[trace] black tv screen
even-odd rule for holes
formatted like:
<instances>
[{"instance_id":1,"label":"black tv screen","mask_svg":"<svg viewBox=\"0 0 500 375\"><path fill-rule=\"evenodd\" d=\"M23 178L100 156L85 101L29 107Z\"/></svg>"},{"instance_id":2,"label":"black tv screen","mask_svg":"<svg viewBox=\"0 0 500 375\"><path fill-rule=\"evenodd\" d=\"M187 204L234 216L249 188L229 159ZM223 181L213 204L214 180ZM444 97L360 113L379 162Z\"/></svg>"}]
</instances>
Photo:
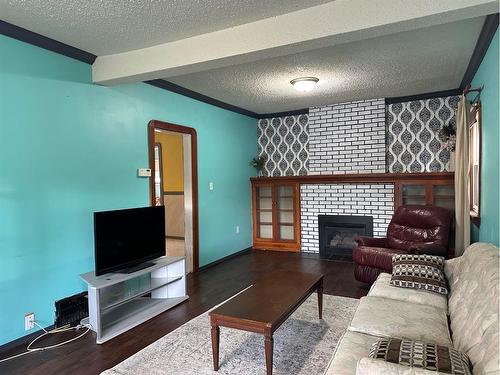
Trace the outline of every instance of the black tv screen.
<instances>
[{"instance_id":1,"label":"black tv screen","mask_svg":"<svg viewBox=\"0 0 500 375\"><path fill-rule=\"evenodd\" d=\"M149 207L100 212L94 212L95 276L115 271L122 270L165 255L166 248L165 241L165 216L164 205L163 206Z\"/></svg>"}]
</instances>

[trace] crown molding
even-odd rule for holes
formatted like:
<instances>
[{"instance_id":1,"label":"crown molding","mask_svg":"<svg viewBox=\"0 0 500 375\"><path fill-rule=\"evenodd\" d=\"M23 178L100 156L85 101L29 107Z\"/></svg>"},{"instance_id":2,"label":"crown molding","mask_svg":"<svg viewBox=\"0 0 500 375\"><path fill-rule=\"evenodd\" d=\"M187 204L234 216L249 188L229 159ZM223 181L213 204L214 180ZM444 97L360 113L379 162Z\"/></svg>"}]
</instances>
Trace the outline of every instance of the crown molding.
<instances>
[{"instance_id":1,"label":"crown molding","mask_svg":"<svg viewBox=\"0 0 500 375\"><path fill-rule=\"evenodd\" d=\"M32 45L72 58L91 65L96 60L97 56L88 52L36 33L4 21L0 20L0 34L7 36Z\"/></svg>"},{"instance_id":2,"label":"crown molding","mask_svg":"<svg viewBox=\"0 0 500 375\"><path fill-rule=\"evenodd\" d=\"M463 91L466 86L471 83L489 47L499 25L499 13L495 13L487 16L484 23L467 68L459 88Z\"/></svg>"}]
</instances>

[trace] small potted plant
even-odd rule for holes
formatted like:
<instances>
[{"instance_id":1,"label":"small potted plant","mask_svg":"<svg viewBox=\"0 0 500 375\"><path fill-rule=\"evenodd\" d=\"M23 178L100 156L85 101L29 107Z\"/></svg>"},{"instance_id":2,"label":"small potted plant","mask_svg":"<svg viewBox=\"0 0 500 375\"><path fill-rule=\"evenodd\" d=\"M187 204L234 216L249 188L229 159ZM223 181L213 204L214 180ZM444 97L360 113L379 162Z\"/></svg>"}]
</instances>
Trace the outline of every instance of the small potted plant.
<instances>
[{"instance_id":1,"label":"small potted plant","mask_svg":"<svg viewBox=\"0 0 500 375\"><path fill-rule=\"evenodd\" d=\"M264 155L254 157L250 162L250 165L254 167L256 169L258 177L262 176L262 172L264 168L267 157Z\"/></svg>"},{"instance_id":2,"label":"small potted plant","mask_svg":"<svg viewBox=\"0 0 500 375\"><path fill-rule=\"evenodd\" d=\"M450 155L448 167L448 171L454 171L455 167L455 160L456 138L456 130L453 124L449 123L444 125L441 131L441 135L444 140L444 143L442 147L448 151Z\"/></svg>"}]
</instances>

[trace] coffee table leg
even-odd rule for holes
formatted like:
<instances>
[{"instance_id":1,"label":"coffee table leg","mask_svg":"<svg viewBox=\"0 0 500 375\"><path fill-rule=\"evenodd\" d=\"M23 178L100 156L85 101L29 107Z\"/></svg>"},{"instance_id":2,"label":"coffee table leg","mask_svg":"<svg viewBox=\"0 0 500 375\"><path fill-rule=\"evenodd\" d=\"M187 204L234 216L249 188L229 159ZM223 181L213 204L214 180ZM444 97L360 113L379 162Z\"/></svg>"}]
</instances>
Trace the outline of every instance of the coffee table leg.
<instances>
[{"instance_id":1,"label":"coffee table leg","mask_svg":"<svg viewBox=\"0 0 500 375\"><path fill-rule=\"evenodd\" d=\"M214 371L217 371L219 367L219 346L220 330L219 326L215 325L212 325L211 332L212 345L213 359L213 365Z\"/></svg>"},{"instance_id":2,"label":"coffee table leg","mask_svg":"<svg viewBox=\"0 0 500 375\"><path fill-rule=\"evenodd\" d=\"M265 338L265 349L266 367L267 375L272 375L273 367L273 340L272 333L270 336L266 335Z\"/></svg>"},{"instance_id":3,"label":"coffee table leg","mask_svg":"<svg viewBox=\"0 0 500 375\"><path fill-rule=\"evenodd\" d=\"M318 303L319 315L319 319L322 319L323 301L323 280L322 278L319 282L317 290Z\"/></svg>"}]
</instances>

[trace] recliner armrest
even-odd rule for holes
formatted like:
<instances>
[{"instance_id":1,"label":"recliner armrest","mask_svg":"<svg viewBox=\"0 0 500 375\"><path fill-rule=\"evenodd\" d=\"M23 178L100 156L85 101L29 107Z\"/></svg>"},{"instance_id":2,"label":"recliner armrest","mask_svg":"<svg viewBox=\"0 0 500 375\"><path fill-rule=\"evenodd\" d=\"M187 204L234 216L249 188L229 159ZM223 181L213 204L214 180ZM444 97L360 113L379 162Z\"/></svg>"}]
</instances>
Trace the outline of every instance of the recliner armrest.
<instances>
[{"instance_id":1,"label":"recliner armrest","mask_svg":"<svg viewBox=\"0 0 500 375\"><path fill-rule=\"evenodd\" d=\"M376 247L387 248L387 239L385 238L379 238L371 237L359 236L354 239L358 246Z\"/></svg>"},{"instance_id":2,"label":"recliner armrest","mask_svg":"<svg viewBox=\"0 0 500 375\"><path fill-rule=\"evenodd\" d=\"M420 255L423 254L429 255L440 256L447 258L448 253L448 249L445 247L441 245L433 244L413 244L415 245L411 245L408 249L409 253L414 254Z\"/></svg>"}]
</instances>

